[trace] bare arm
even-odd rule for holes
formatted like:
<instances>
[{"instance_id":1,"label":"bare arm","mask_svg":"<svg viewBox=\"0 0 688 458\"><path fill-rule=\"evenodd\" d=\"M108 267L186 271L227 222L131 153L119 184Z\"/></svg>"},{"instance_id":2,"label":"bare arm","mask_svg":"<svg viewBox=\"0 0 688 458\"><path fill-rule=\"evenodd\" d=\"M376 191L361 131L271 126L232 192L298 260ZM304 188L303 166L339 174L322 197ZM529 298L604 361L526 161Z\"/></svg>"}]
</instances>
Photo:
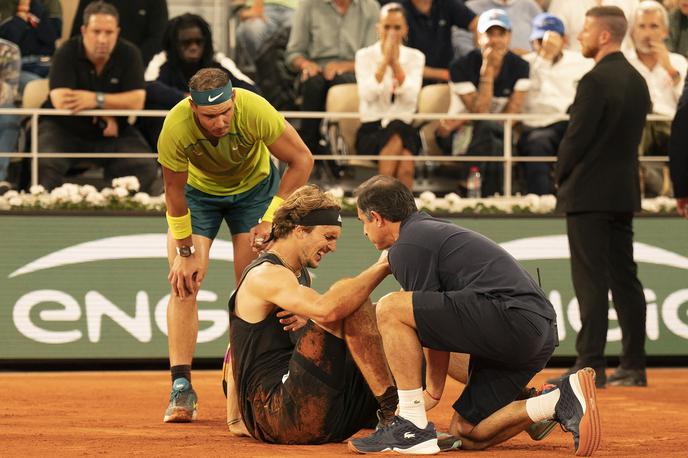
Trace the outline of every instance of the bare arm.
<instances>
[{"instance_id":1,"label":"bare arm","mask_svg":"<svg viewBox=\"0 0 688 458\"><path fill-rule=\"evenodd\" d=\"M76 112L96 108L96 92L90 91L67 88L56 88L50 91L50 98L54 107L58 109L66 109ZM117 93L105 93L103 109L126 109L139 110L143 109L145 100L145 90L141 89Z\"/></svg>"},{"instance_id":2,"label":"bare arm","mask_svg":"<svg viewBox=\"0 0 688 458\"><path fill-rule=\"evenodd\" d=\"M527 92L523 91L514 91L510 97L503 111L505 113L522 113L523 109Z\"/></svg>"},{"instance_id":3,"label":"bare arm","mask_svg":"<svg viewBox=\"0 0 688 458\"><path fill-rule=\"evenodd\" d=\"M187 257L176 255L170 267L168 279L172 287L174 294L184 299L189 294L193 294L201 284L205 271L199 255L193 254ZM177 217L187 215L188 207L184 192L184 186L187 180L187 172L175 172L164 166L162 166L167 212L170 216ZM181 239L175 239L176 246L193 246L192 236Z\"/></svg>"},{"instance_id":4,"label":"bare arm","mask_svg":"<svg viewBox=\"0 0 688 458\"><path fill-rule=\"evenodd\" d=\"M285 120L285 129L281 136L271 144L267 146L271 154L281 161L286 163L288 167L281 179L277 195L285 199L295 190L307 183L309 177L313 167L314 160L310 151L291 124Z\"/></svg>"},{"instance_id":5,"label":"bare arm","mask_svg":"<svg viewBox=\"0 0 688 458\"><path fill-rule=\"evenodd\" d=\"M146 94L144 89L135 90L117 93L106 93L103 108L106 109L123 109L142 110L144 107Z\"/></svg>"},{"instance_id":6,"label":"bare arm","mask_svg":"<svg viewBox=\"0 0 688 458\"><path fill-rule=\"evenodd\" d=\"M188 176L188 172L175 172L162 165L162 167L167 214L177 217L186 215L188 208L187 202L184 193L184 187L187 181ZM184 244L191 245L191 236L178 241L179 245Z\"/></svg>"},{"instance_id":7,"label":"bare arm","mask_svg":"<svg viewBox=\"0 0 688 458\"><path fill-rule=\"evenodd\" d=\"M374 289L389 273L388 264L378 262L355 277L339 280L323 295L310 288L300 285L292 272L282 266L264 265L254 268L245 279L237 300L237 312L244 319L251 322L264 318L254 310L250 310L250 303L273 304L285 310L323 323L337 321L349 315L359 308L370 295Z\"/></svg>"},{"instance_id":8,"label":"bare arm","mask_svg":"<svg viewBox=\"0 0 688 458\"><path fill-rule=\"evenodd\" d=\"M432 79L442 81L449 81L450 77L448 69L441 68L437 68L425 66L423 70L423 79Z\"/></svg>"}]
</instances>

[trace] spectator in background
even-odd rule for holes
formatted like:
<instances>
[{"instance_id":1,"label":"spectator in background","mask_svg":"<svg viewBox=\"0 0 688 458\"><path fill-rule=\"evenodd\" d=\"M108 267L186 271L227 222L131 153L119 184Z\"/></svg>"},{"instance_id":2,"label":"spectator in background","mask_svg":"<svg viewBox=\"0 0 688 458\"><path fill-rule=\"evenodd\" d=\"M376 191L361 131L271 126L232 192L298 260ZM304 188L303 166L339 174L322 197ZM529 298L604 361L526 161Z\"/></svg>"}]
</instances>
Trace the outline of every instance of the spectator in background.
<instances>
[{"instance_id":1,"label":"spectator in background","mask_svg":"<svg viewBox=\"0 0 688 458\"><path fill-rule=\"evenodd\" d=\"M20 94L25 84L34 79L47 77L50 67L50 62L55 50L55 41L61 36L62 26L62 10L59 0L6 0L0 8L0 38L16 43L20 49L22 57L22 73L20 83Z\"/></svg>"},{"instance_id":2,"label":"spectator in background","mask_svg":"<svg viewBox=\"0 0 688 458\"><path fill-rule=\"evenodd\" d=\"M469 113L522 113L525 98L530 86L529 75L529 66L527 62L509 50L512 26L509 18L505 11L500 9L492 9L481 14L477 25L479 48L453 62L450 67L452 92L456 95ZM466 152L467 155L478 155L501 156L503 152L503 123L494 121L475 121L473 125L473 136ZM488 196L502 192L503 164L499 162L479 164L483 173L482 196ZM436 133L437 142L446 154L452 154L453 137L464 121L442 121Z\"/></svg>"},{"instance_id":3,"label":"spectator in background","mask_svg":"<svg viewBox=\"0 0 688 458\"><path fill-rule=\"evenodd\" d=\"M233 86L259 93L258 89L254 86L253 81L240 71L234 62L223 54L214 50L210 26L201 16L188 13L171 19L166 28L163 40L163 51L154 56L147 68L144 76L146 81L146 109L170 109L189 94L188 82L193 75L202 68L221 68L227 73ZM143 117L138 119L138 124L152 148L157 151L157 143L163 122L163 118Z\"/></svg>"},{"instance_id":4,"label":"spectator in background","mask_svg":"<svg viewBox=\"0 0 688 458\"><path fill-rule=\"evenodd\" d=\"M356 149L359 154L378 154L382 156L406 156L417 155L421 147L421 142L418 130L412 126L412 116L416 110L418 97L422 84L422 79L425 57L421 51L401 45L408 32L403 7L397 3L388 3L382 7L377 27L380 40L374 44L358 51L355 57L355 70L359 94L359 108L362 124L358 132L356 143ZM382 160L378 162L378 174L395 177L412 190L415 166L413 161ZM387 114L384 118L379 117L381 113Z\"/></svg>"},{"instance_id":5,"label":"spectator in background","mask_svg":"<svg viewBox=\"0 0 688 458\"><path fill-rule=\"evenodd\" d=\"M299 0L249 0L239 14L240 22L236 31L236 38L239 45L249 60L254 63L259 50L264 43L276 32L282 28L290 28L293 15Z\"/></svg>"},{"instance_id":6,"label":"spectator in background","mask_svg":"<svg viewBox=\"0 0 688 458\"><path fill-rule=\"evenodd\" d=\"M400 3L405 7L409 30L407 46L418 49L425 55L425 67L423 72L424 84L443 83L449 81L449 65L453 59L452 36L452 27L464 29L470 38L472 50L477 22L477 15L463 4L463 0L401 0Z\"/></svg>"},{"instance_id":7,"label":"spectator in background","mask_svg":"<svg viewBox=\"0 0 688 458\"><path fill-rule=\"evenodd\" d=\"M551 13L542 13L535 17L530 38L534 51L522 57L530 64L530 75L531 87L526 99L524 112L542 114L565 114L573 101L577 85L582 76L592 68L593 62L578 53L563 48L568 41L563 22ZM524 120L518 144L518 154L525 156L556 156L568 122L563 120L554 120L550 117ZM554 190L551 174L551 164L544 162L524 163L527 182L527 192L540 195L553 194Z\"/></svg>"},{"instance_id":8,"label":"spectator in background","mask_svg":"<svg viewBox=\"0 0 688 458\"><path fill-rule=\"evenodd\" d=\"M672 126L669 146L670 166L670 170L677 206L677 210L684 218L688 219L688 79L687 79Z\"/></svg>"},{"instance_id":9,"label":"spectator in background","mask_svg":"<svg viewBox=\"0 0 688 458\"><path fill-rule=\"evenodd\" d=\"M15 99L18 91L20 70L21 68L20 51L17 45L6 40L0 39L0 108L14 108ZM19 126L19 117L7 115L0 115L0 152L15 152L17 148L17 134ZM10 157L0 157L0 196L12 188L12 184L7 181Z\"/></svg>"},{"instance_id":10,"label":"spectator in background","mask_svg":"<svg viewBox=\"0 0 688 458\"><path fill-rule=\"evenodd\" d=\"M162 49L162 39L168 20L168 8L166 0L106 0L114 5L119 13L121 29L121 37L136 45L140 51L144 66L148 64L152 57ZM81 35L83 12L91 0L80 0L78 5L71 32L72 37Z\"/></svg>"},{"instance_id":11,"label":"spectator in background","mask_svg":"<svg viewBox=\"0 0 688 458\"><path fill-rule=\"evenodd\" d=\"M478 15L488 10L496 8L504 10L509 16L512 25L510 50L519 56L527 53L531 50L529 37L531 32L531 25L535 16L542 13L542 9L538 3L533 0L467 0L466 5ZM459 47L462 51L462 54L467 50L474 48L473 43L470 37L464 32L459 34Z\"/></svg>"},{"instance_id":12,"label":"spectator in background","mask_svg":"<svg viewBox=\"0 0 688 458\"><path fill-rule=\"evenodd\" d=\"M581 327L576 340L577 361L564 376L574 373L582 367L591 366L596 372L596 386L602 387L606 385L646 386L646 301L633 256L633 216L640 208L639 177L637 151L646 117L651 108L651 100L645 80L624 57L621 48L628 24L622 10L617 7L604 6L592 8L586 14L584 27L578 38L581 43L583 56L594 58L596 66L581 79L570 112L570 121L559 151L556 173L558 189L556 210L565 213L570 252L573 285L580 308ZM605 347L607 340L610 289L622 332L622 352L619 367L608 379L605 374Z\"/></svg>"},{"instance_id":13,"label":"spectator in background","mask_svg":"<svg viewBox=\"0 0 688 458\"><path fill-rule=\"evenodd\" d=\"M376 0L302 0L296 10L285 58L288 64L300 74L303 99L301 110L306 111L324 111L327 91L333 85L355 82L354 67L355 53L361 48L372 45L376 40L376 27L379 11L379 5ZM310 151L316 154L325 153L320 146L320 119L303 119L301 125L300 134Z\"/></svg>"},{"instance_id":14,"label":"spectator in background","mask_svg":"<svg viewBox=\"0 0 688 458\"><path fill-rule=\"evenodd\" d=\"M570 37L577 37L582 30L585 19L585 14L590 8L598 6L616 6L622 9L626 18L629 19L633 17L633 12L639 0L552 0L550 4L548 12L561 18ZM567 44L567 48L573 51L581 51L580 43L576 40L570 40ZM632 44L628 38L624 42L622 49L627 50L631 48Z\"/></svg>"},{"instance_id":15,"label":"spectator in background","mask_svg":"<svg viewBox=\"0 0 688 458\"><path fill-rule=\"evenodd\" d=\"M688 0L678 0L676 9L669 14L669 37L667 42L669 51L681 54L685 57L688 57Z\"/></svg>"},{"instance_id":16,"label":"spectator in background","mask_svg":"<svg viewBox=\"0 0 688 458\"><path fill-rule=\"evenodd\" d=\"M669 52L665 43L668 33L668 19L666 10L661 4L654 1L642 1L635 10L631 34L635 50L627 53L627 59L645 79L649 89L653 106L652 113L674 117L686 74L688 64L682 55ZM639 149L639 155L662 156L667 154L669 138L671 133L671 121L652 121L646 123ZM641 165L645 194L650 195L667 195L671 194L668 175L665 180L665 168L661 163L646 163Z\"/></svg>"},{"instance_id":17,"label":"spectator in background","mask_svg":"<svg viewBox=\"0 0 688 458\"><path fill-rule=\"evenodd\" d=\"M145 96L143 69L140 54L135 46L125 40L119 39L118 14L115 6L101 1L94 1L85 8L81 37L73 37L62 45L55 54L50 73L50 96L44 107L70 110L75 113L83 110L100 109L143 109ZM83 116L41 117L39 133L39 150L43 152L97 152L101 153L124 152L150 152L148 145L135 127L129 125L125 117L116 118L108 116L87 117ZM131 175L138 176L143 192L156 192L160 190L151 188L158 175L158 168L154 159L124 158L92 160L104 166L106 179ZM69 158L44 158L39 163L39 181L47 190L61 185L70 166L80 160Z\"/></svg>"},{"instance_id":18,"label":"spectator in background","mask_svg":"<svg viewBox=\"0 0 688 458\"><path fill-rule=\"evenodd\" d=\"M20 99L23 93L24 88L30 81L41 78L45 78L48 74L52 57L55 51L55 41L61 36L62 22L62 12L59 0L6 0L0 3L0 38L18 45L21 61L21 70L16 80L12 79L12 99L7 98L1 106L13 108L15 103L15 98ZM18 141L20 129L20 116L0 115L0 152L16 152L18 148ZM10 184L6 181L9 158L0 158L0 189L9 189Z\"/></svg>"}]
</instances>

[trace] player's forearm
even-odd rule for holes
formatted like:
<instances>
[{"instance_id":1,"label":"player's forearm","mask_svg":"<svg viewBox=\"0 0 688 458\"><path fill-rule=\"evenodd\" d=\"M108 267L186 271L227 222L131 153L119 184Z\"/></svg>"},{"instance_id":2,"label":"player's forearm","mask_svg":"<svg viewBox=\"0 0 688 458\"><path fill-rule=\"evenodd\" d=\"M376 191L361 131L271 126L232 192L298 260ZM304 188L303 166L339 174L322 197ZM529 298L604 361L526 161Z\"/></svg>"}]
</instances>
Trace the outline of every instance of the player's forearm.
<instances>
[{"instance_id":1,"label":"player's forearm","mask_svg":"<svg viewBox=\"0 0 688 458\"><path fill-rule=\"evenodd\" d=\"M322 311L321 321L326 322L330 322L340 320L348 316L355 311L367 300L374 290L384 279L388 274L388 266L376 263L355 277L340 280L333 284L330 288L321 298L318 302L318 309Z\"/></svg>"},{"instance_id":2,"label":"player's forearm","mask_svg":"<svg viewBox=\"0 0 688 458\"><path fill-rule=\"evenodd\" d=\"M288 198L293 191L306 184L313 168L314 160L312 155L303 144L304 151L289 162L286 170L280 181L280 186L277 194L284 199Z\"/></svg>"},{"instance_id":3,"label":"player's forearm","mask_svg":"<svg viewBox=\"0 0 688 458\"><path fill-rule=\"evenodd\" d=\"M174 217L181 217L187 215L188 211L189 211L187 202L184 194L183 187L170 183L169 176L170 173L163 167L163 176L165 179L165 196L167 215ZM178 245L184 245L188 246L192 245L192 237L190 236L175 240L177 240ZM175 181L179 178L175 176Z\"/></svg>"}]
</instances>

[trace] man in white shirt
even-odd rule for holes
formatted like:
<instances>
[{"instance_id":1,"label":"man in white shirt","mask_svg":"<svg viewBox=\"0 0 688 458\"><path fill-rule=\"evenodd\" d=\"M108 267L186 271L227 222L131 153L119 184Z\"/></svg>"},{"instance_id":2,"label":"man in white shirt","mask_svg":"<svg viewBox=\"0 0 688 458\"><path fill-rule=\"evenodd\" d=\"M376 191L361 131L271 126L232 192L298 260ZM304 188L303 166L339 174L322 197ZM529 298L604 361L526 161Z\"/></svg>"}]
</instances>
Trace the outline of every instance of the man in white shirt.
<instances>
[{"instance_id":1,"label":"man in white shirt","mask_svg":"<svg viewBox=\"0 0 688 458\"><path fill-rule=\"evenodd\" d=\"M522 57L530 64L530 76L531 86L526 99L524 112L536 114L565 114L574 99L578 81L592 68L594 61L583 57L580 53L564 49L567 41L564 24L561 19L549 13L542 13L534 18L530 38L534 51ZM546 116L541 118L525 120L518 145L518 154L526 156L556 156L559 145L567 128L568 122L551 116ZM524 163L527 182L527 192L540 195L552 194L554 190L551 174L551 163L543 162Z\"/></svg>"},{"instance_id":2,"label":"man in white shirt","mask_svg":"<svg viewBox=\"0 0 688 458\"><path fill-rule=\"evenodd\" d=\"M633 18L634 9L638 3L638 0L552 0L549 7L548 12L560 18L563 22L568 35L576 38L583 28L586 12L591 8L597 6L617 6L622 9L627 19ZM580 43L574 39L568 42L566 47L573 51L580 51ZM631 48L630 42L627 38L624 42L623 49Z\"/></svg>"},{"instance_id":3,"label":"man in white shirt","mask_svg":"<svg viewBox=\"0 0 688 458\"><path fill-rule=\"evenodd\" d=\"M665 43L668 33L668 15L663 6L655 1L643 1L638 6L635 13L631 35L635 49L627 54L628 60L646 80L653 105L653 113L670 117L674 117L685 79L688 63L682 55L669 52ZM671 131L671 121L647 122L639 148L639 155L667 155L668 143ZM666 166L658 163L643 163L641 169L646 195L667 195L671 193Z\"/></svg>"},{"instance_id":4,"label":"man in white shirt","mask_svg":"<svg viewBox=\"0 0 688 458\"><path fill-rule=\"evenodd\" d=\"M359 95L359 108L362 124L357 134L356 149L359 154L378 154L382 156L406 156L417 155L421 147L421 140L417 129L411 125L412 117L416 110L419 95L422 84L425 55L419 50L401 45L408 32L403 6L398 3L388 3L381 8L377 26L379 41L356 52L355 59L355 72ZM396 177L410 189L413 185L414 173L414 161L382 160L378 162L378 174Z\"/></svg>"}]
</instances>

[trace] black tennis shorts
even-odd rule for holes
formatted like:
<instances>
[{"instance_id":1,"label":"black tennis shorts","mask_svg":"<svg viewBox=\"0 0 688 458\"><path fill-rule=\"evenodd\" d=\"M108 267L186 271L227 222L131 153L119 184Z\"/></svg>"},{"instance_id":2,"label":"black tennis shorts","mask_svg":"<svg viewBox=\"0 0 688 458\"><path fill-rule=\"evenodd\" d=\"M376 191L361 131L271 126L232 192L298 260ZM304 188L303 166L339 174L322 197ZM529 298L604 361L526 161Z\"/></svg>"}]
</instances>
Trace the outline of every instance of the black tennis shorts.
<instances>
[{"instance_id":1,"label":"black tennis shorts","mask_svg":"<svg viewBox=\"0 0 688 458\"><path fill-rule=\"evenodd\" d=\"M508 300L462 291L458 292L413 292L413 309L419 337L424 347L437 350L470 354L469 378L464 390L453 406L459 415L471 424L476 425L503 407L514 401L523 388L545 366L552 354L557 343L556 323L533 312L515 307Z\"/></svg>"},{"instance_id":2,"label":"black tennis shorts","mask_svg":"<svg viewBox=\"0 0 688 458\"><path fill-rule=\"evenodd\" d=\"M340 442L350 437L361 429L374 427L377 421L376 414L378 403L348 351L345 341L331 334L310 320L297 342L287 372L282 378L283 382L271 392L256 396L253 402L253 411L263 439L267 442L283 444L319 444L331 442Z\"/></svg>"}]
</instances>

